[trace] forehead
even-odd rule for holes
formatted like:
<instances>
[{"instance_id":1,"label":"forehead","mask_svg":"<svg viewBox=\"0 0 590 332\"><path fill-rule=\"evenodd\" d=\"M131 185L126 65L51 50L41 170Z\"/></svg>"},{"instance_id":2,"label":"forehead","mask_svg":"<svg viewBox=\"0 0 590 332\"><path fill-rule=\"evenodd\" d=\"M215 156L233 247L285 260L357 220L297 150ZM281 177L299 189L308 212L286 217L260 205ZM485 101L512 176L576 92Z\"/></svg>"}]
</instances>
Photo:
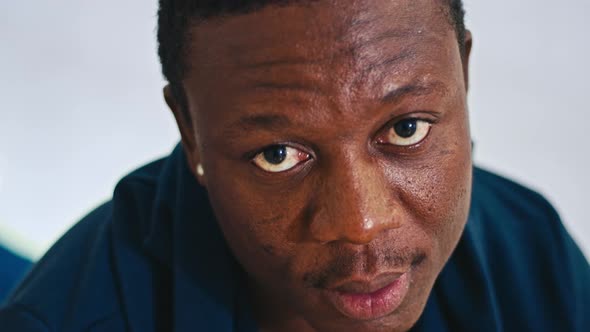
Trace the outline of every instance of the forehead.
<instances>
[{"instance_id":1,"label":"forehead","mask_svg":"<svg viewBox=\"0 0 590 332\"><path fill-rule=\"evenodd\" d=\"M188 48L189 62L192 68L216 64L229 66L234 65L260 64L271 61L304 59L333 60L339 56L356 55L372 43L387 42L394 44L406 41L418 42L427 38L439 37L446 32L452 31L445 8L439 0L401 0L345 1L296 1L289 5L269 5L256 12L248 14L224 16L195 23L191 29Z\"/></svg>"},{"instance_id":2,"label":"forehead","mask_svg":"<svg viewBox=\"0 0 590 332\"><path fill-rule=\"evenodd\" d=\"M212 102L208 107L223 107L222 102L234 101L232 97L255 99L262 96L285 96L287 90L296 91L300 95L313 96L320 94L339 102L352 99L357 95L367 98L378 98L393 87L428 80L434 77L452 76L455 66L449 65L448 60L459 54L454 32L441 1L437 0L376 0L372 1L305 1L283 6L271 5L253 13L212 19L197 23L191 28L187 56L188 70L185 81L188 100L200 104ZM209 98L223 93L225 99Z\"/></svg>"}]
</instances>

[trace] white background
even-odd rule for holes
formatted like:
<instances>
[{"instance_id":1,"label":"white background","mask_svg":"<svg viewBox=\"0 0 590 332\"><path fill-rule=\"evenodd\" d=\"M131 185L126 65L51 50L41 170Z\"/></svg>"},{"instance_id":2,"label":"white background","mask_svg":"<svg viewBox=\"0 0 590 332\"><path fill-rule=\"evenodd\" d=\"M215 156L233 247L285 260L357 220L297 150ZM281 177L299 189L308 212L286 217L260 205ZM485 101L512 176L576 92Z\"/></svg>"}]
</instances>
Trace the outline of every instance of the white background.
<instances>
[{"instance_id":1,"label":"white background","mask_svg":"<svg viewBox=\"0 0 590 332\"><path fill-rule=\"evenodd\" d=\"M121 176L147 161L169 153L179 138L174 123L161 97L164 82L160 74L155 41L156 1L134 0L79 1L0 0L0 241L29 257L37 258L69 227L92 208L109 197L116 182ZM504 0L486 1L466 0L467 20L475 39L472 61L470 101L473 137L476 143L475 158L478 163L540 191L555 204L569 230L588 256L590 256L590 229L587 192L590 188L589 108L587 104L590 74L590 2L586 0Z\"/></svg>"}]
</instances>

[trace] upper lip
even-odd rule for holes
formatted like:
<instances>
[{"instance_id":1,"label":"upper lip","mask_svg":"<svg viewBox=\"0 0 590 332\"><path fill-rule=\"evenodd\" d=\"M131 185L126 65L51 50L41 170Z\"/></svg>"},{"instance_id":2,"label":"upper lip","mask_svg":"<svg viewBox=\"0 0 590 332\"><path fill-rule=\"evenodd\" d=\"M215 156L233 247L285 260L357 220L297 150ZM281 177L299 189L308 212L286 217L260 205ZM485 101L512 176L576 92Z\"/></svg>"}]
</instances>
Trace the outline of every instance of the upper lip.
<instances>
[{"instance_id":1,"label":"upper lip","mask_svg":"<svg viewBox=\"0 0 590 332\"><path fill-rule=\"evenodd\" d=\"M379 290L389 285L405 273L395 272L386 272L370 278L357 277L353 277L337 283L332 287L328 290L351 294L369 294Z\"/></svg>"}]
</instances>

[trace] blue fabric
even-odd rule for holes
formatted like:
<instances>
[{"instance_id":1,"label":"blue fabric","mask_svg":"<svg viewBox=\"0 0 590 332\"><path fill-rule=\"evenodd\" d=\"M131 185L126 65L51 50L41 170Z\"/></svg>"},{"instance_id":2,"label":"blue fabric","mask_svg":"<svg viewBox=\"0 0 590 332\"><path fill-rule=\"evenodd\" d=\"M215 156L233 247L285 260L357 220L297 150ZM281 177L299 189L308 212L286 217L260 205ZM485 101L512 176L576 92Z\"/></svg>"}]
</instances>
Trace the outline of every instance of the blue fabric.
<instances>
[{"instance_id":1,"label":"blue fabric","mask_svg":"<svg viewBox=\"0 0 590 332\"><path fill-rule=\"evenodd\" d=\"M30 261L22 257L17 255L0 245L0 304L3 300L16 285L24 275L31 265Z\"/></svg>"},{"instance_id":2,"label":"blue fabric","mask_svg":"<svg viewBox=\"0 0 590 332\"><path fill-rule=\"evenodd\" d=\"M0 330L25 332L58 331L130 331L141 332L164 331L256 331L243 285L244 276L228 249L211 211L205 191L198 184L186 166L186 160L181 148L177 148L169 157L150 164L125 177L117 186L112 200L97 209L71 229L34 267L0 312ZM590 266L562 225L556 212L540 195L500 177L475 168L472 201L468 223L458 246L437 280L422 316L413 331L590 331Z\"/></svg>"}]
</instances>

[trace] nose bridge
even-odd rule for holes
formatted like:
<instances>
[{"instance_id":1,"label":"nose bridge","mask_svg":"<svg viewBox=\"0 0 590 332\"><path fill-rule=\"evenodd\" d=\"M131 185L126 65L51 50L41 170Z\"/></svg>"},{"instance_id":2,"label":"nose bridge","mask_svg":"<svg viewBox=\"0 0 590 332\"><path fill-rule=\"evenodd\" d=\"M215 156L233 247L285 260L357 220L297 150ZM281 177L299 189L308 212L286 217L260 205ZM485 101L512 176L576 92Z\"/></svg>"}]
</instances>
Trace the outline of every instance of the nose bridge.
<instances>
[{"instance_id":1,"label":"nose bridge","mask_svg":"<svg viewBox=\"0 0 590 332\"><path fill-rule=\"evenodd\" d=\"M316 209L311 222L311 233L315 239L324 243L340 240L357 244L365 244L370 242L384 229L398 227L398 221L394 216L394 207L389 190L383 174L377 165L373 165L369 162L360 160L356 158L341 158L327 172L323 179L317 202Z\"/></svg>"}]
</instances>

